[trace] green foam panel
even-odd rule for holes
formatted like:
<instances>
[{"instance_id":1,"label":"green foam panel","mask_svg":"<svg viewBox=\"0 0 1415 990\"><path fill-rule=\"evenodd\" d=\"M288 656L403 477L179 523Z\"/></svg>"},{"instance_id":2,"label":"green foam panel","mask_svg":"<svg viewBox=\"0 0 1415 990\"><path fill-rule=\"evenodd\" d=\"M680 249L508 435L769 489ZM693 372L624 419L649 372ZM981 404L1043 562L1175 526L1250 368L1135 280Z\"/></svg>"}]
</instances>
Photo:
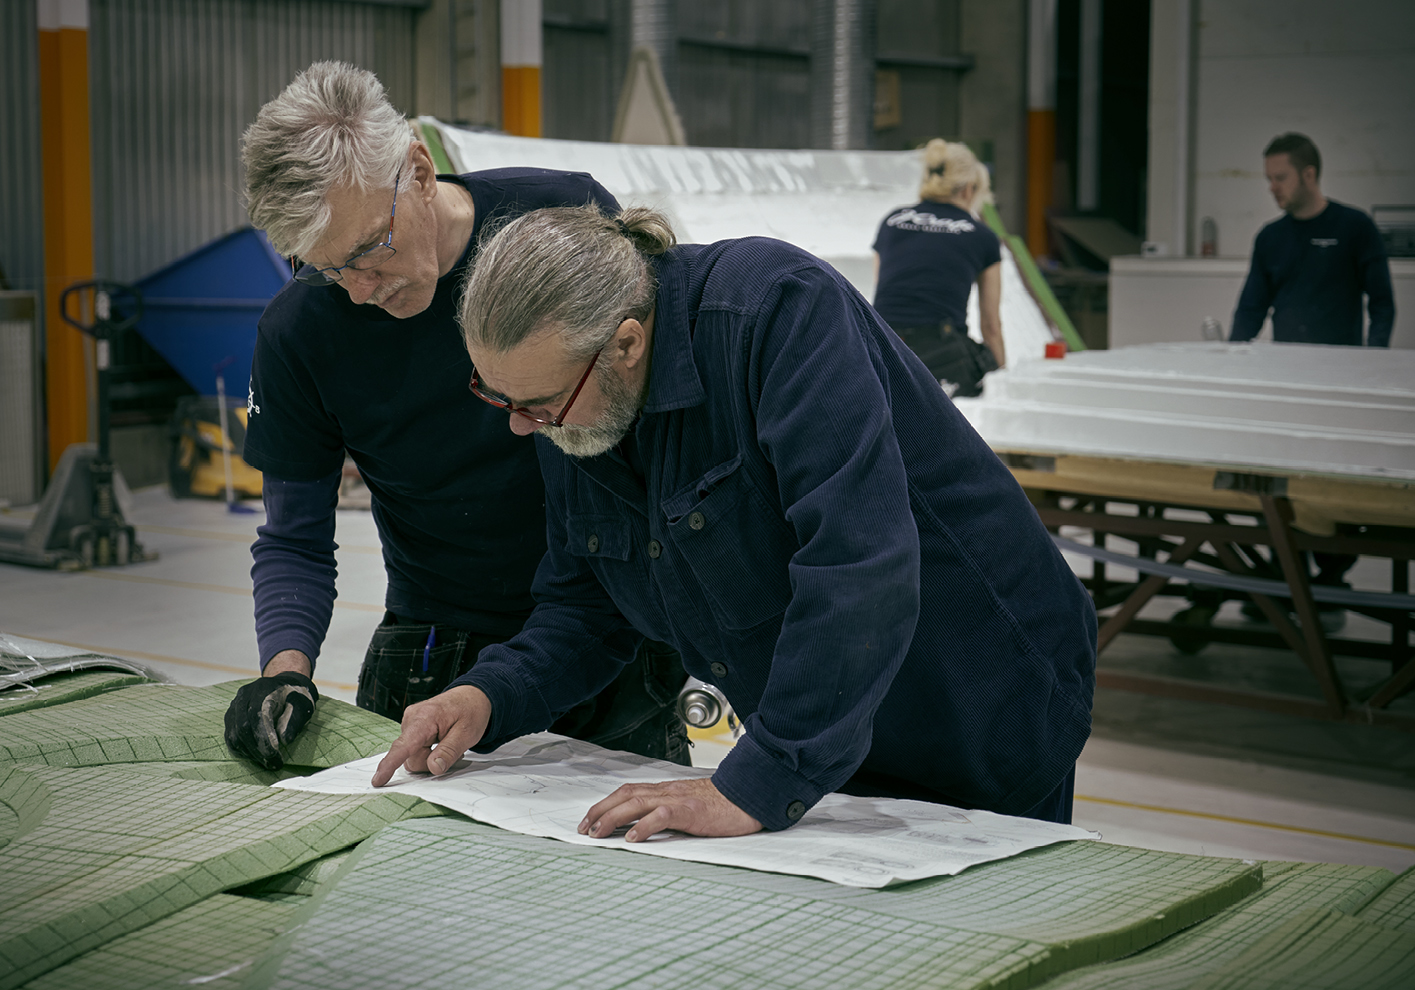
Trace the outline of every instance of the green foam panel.
<instances>
[{"instance_id":1,"label":"green foam panel","mask_svg":"<svg viewBox=\"0 0 1415 990\"><path fill-rule=\"evenodd\" d=\"M1415 933L1415 867L1411 867L1399 875L1384 889L1380 891L1356 912L1362 920L1387 928L1409 933Z\"/></svg>"},{"instance_id":2,"label":"green foam panel","mask_svg":"<svg viewBox=\"0 0 1415 990\"><path fill-rule=\"evenodd\" d=\"M1336 910L1316 910L1296 914L1254 943L1245 951L1191 986L1191 990L1409 990L1415 986L1415 935L1378 926Z\"/></svg>"},{"instance_id":3,"label":"green foam panel","mask_svg":"<svg viewBox=\"0 0 1415 990\"><path fill-rule=\"evenodd\" d=\"M291 871L274 875L237 889L232 892L248 896L264 896L282 894L311 896L334 878L350 855L352 851L346 850L319 859Z\"/></svg>"},{"instance_id":4,"label":"green foam panel","mask_svg":"<svg viewBox=\"0 0 1415 990\"><path fill-rule=\"evenodd\" d=\"M87 670L83 671L57 673L45 677L28 687L13 687L0 691L0 716L14 714L71 702L120 688L147 682L147 677L121 671Z\"/></svg>"},{"instance_id":5,"label":"green foam panel","mask_svg":"<svg viewBox=\"0 0 1415 990\"><path fill-rule=\"evenodd\" d=\"M237 990L272 942L289 928L304 898L282 903L219 893L87 953L25 984L24 990L151 990L158 987L198 986L206 990Z\"/></svg>"},{"instance_id":6,"label":"green foam panel","mask_svg":"<svg viewBox=\"0 0 1415 990\"><path fill-rule=\"evenodd\" d=\"M0 990L20 985L78 955L167 916L213 894L292 869L355 844L400 818L439 814L434 807L402 795L334 796L252 787L248 785L175 779L105 767L78 769L0 765L0 937Z\"/></svg>"},{"instance_id":7,"label":"green foam panel","mask_svg":"<svg viewBox=\"0 0 1415 990\"><path fill-rule=\"evenodd\" d=\"M198 688L164 684L138 685L61 705L14 714L0 720L0 761L75 767L127 763L181 761L232 761L223 738L224 714L242 680ZM334 699L321 699L308 726L283 753L288 764L326 768L387 750L400 731L395 722Z\"/></svg>"},{"instance_id":8,"label":"green foam panel","mask_svg":"<svg viewBox=\"0 0 1415 990\"><path fill-rule=\"evenodd\" d=\"M277 781L315 772L316 768L295 767L288 765L280 770L268 771L248 761L231 760L227 761L179 761L144 763L125 763L120 765L124 770L180 779L243 783L266 788Z\"/></svg>"},{"instance_id":9,"label":"green foam panel","mask_svg":"<svg viewBox=\"0 0 1415 990\"><path fill-rule=\"evenodd\" d=\"M1048 983L1047 990L1189 990L1200 980L1222 971L1296 916L1323 911L1350 912L1388 885L1392 875L1385 869L1330 864L1264 863L1264 886L1258 893L1134 956L1113 962L1087 967Z\"/></svg>"},{"instance_id":10,"label":"green foam panel","mask_svg":"<svg viewBox=\"0 0 1415 990\"><path fill-rule=\"evenodd\" d=\"M250 986L295 989L455 985L468 979L484 990L604 986L665 990L809 987L813 990L946 987L1023 988L1095 956L1131 951L1242 898L1262 881L1260 869L1243 863L1077 842L975 867L959 875L882 890L849 889L822 881L580 847L447 819L394 824L366 843L343 865L343 875L322 891L311 917L266 964ZM387 933L444 931L449 910L456 912L458 936L438 939L436 953L391 953Z\"/></svg>"}]
</instances>

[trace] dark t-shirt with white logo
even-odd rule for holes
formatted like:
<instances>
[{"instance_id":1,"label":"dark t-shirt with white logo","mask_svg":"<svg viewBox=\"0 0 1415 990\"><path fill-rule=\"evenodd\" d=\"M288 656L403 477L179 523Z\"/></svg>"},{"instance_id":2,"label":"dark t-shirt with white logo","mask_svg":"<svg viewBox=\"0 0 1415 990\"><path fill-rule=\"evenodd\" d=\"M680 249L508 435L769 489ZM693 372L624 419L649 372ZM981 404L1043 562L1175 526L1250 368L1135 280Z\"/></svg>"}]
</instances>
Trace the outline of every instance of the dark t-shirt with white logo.
<instances>
[{"instance_id":1,"label":"dark t-shirt with white logo","mask_svg":"<svg viewBox=\"0 0 1415 990\"><path fill-rule=\"evenodd\" d=\"M1230 340L1243 341L1256 337L1271 308L1276 341L1360 346L1363 342L1362 295L1367 297L1369 321L1368 346L1388 346L1394 320L1394 304L1388 263L1380 236L1371 218L1360 210L1329 200L1326 209L1309 220L1298 220L1287 214L1263 227L1255 241L1250 271L1235 312Z\"/></svg>"},{"instance_id":2,"label":"dark t-shirt with white logo","mask_svg":"<svg viewBox=\"0 0 1415 990\"><path fill-rule=\"evenodd\" d=\"M966 327L967 305L971 287L982 270L1000 261L999 239L986 225L961 208L951 204L927 201L894 210L881 224L872 248L880 255L880 269L874 304L878 313L895 329L932 326L947 322L960 330Z\"/></svg>"}]
</instances>

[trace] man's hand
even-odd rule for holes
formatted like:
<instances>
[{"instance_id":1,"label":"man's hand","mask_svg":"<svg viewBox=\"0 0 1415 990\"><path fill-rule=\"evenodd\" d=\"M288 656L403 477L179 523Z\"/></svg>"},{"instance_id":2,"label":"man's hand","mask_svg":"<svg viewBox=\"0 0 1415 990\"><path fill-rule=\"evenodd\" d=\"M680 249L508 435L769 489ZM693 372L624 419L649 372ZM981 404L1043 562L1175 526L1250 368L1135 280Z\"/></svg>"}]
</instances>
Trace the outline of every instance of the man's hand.
<instances>
[{"instance_id":1,"label":"man's hand","mask_svg":"<svg viewBox=\"0 0 1415 990\"><path fill-rule=\"evenodd\" d=\"M400 764L413 773L430 772L437 776L452 768L465 751L478 743L484 734L491 715L491 704L486 695L476 687L462 685L446 691L428 700L408 707L403 714L401 734L380 763L372 779L373 787L386 785Z\"/></svg>"},{"instance_id":2,"label":"man's hand","mask_svg":"<svg viewBox=\"0 0 1415 990\"><path fill-rule=\"evenodd\" d=\"M578 827L579 834L605 839L625 824L637 821L624 837L630 842L644 841L661 831L669 829L700 836L737 836L761 831L761 824L722 795L709 778L680 780L649 784L629 784L620 787L609 796L592 807Z\"/></svg>"},{"instance_id":3,"label":"man's hand","mask_svg":"<svg viewBox=\"0 0 1415 990\"><path fill-rule=\"evenodd\" d=\"M306 673L288 669L272 672L268 663L266 674L239 689L225 715L225 742L234 755L253 761L267 770L277 770L285 765L278 748L292 741L311 719L319 696L317 689Z\"/></svg>"}]
</instances>

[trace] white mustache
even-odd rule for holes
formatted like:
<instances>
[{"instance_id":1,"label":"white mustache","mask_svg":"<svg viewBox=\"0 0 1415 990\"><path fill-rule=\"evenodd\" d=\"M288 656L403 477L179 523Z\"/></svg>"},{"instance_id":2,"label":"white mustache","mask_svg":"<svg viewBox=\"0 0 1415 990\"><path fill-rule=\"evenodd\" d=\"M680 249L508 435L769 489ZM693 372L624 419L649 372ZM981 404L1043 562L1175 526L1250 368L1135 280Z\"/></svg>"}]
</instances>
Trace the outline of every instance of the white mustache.
<instances>
[{"instance_id":1,"label":"white mustache","mask_svg":"<svg viewBox=\"0 0 1415 990\"><path fill-rule=\"evenodd\" d=\"M396 293L409 284L408 278L402 278L391 286L388 290L370 299L370 303L377 306L381 306L389 298Z\"/></svg>"}]
</instances>

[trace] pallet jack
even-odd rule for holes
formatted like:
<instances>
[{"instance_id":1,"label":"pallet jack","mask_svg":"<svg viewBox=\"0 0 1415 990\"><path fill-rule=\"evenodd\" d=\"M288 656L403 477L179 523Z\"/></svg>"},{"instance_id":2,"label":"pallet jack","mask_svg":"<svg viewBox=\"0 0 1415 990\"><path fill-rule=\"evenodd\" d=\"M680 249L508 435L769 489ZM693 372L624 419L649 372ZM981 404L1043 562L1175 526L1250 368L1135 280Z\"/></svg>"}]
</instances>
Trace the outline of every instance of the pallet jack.
<instances>
[{"instance_id":1,"label":"pallet jack","mask_svg":"<svg viewBox=\"0 0 1415 990\"><path fill-rule=\"evenodd\" d=\"M65 450L30 525L20 526L0 519L0 561L63 570L79 570L97 566L116 566L156 559L158 554L146 551L138 541L134 527L125 520L117 493L127 491L123 478L110 457L109 382L112 340L118 333L134 325L142 315L141 293L129 286L103 279L73 284L61 294L60 311L63 320L96 340L98 444L72 444ZM82 322L84 311L94 314L91 323ZM119 317L118 307L131 311L129 315ZM78 315L71 315L71 302L75 302ZM82 305L87 296L92 305Z\"/></svg>"}]
</instances>

